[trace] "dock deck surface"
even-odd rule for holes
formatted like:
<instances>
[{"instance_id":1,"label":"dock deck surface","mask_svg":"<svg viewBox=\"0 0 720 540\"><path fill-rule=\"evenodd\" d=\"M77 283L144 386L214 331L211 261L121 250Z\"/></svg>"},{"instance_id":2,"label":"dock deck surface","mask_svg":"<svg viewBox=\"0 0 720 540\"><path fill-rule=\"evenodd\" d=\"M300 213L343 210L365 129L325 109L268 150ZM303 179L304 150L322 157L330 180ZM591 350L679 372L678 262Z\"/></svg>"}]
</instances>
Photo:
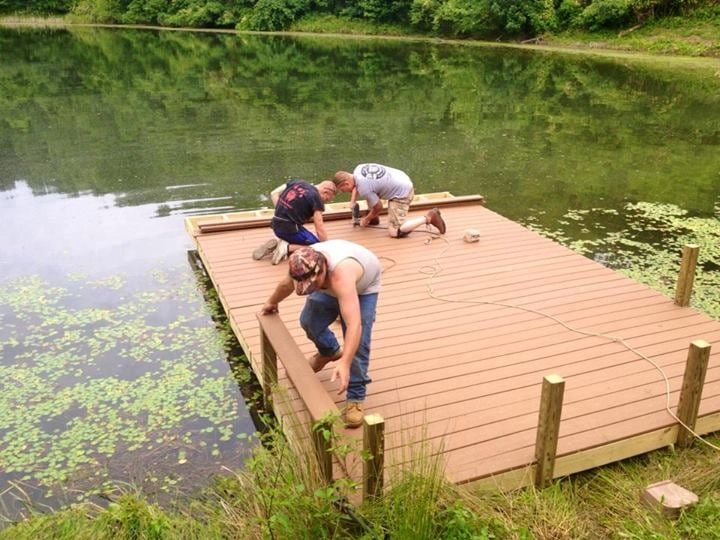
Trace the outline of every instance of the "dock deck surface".
<instances>
[{"instance_id":1,"label":"dock deck surface","mask_svg":"<svg viewBox=\"0 0 720 540\"><path fill-rule=\"evenodd\" d=\"M676 412L690 342L701 340L711 344L720 342L720 322L692 308L675 306L673 300L527 229L478 204L440 205L448 230L442 237L418 229L403 240L389 238L384 228L353 228L349 219L326 221L329 236L361 243L378 255L384 268L373 339L366 413L377 413L385 419L385 464L401 461L408 444L422 439L442 453L447 479L457 483L479 481L507 488L531 484L542 379L552 373L564 378L565 387L554 477L559 477L657 449L676 441L678 424L668 410ZM255 227L194 235L198 252L217 290L233 328L256 372L259 376L260 336L256 314L287 269L286 262L273 267L268 257L257 262L250 257L254 248L272 236L266 223ZM720 430L720 351L711 350L696 430L701 434ZM315 352L297 322L304 299L293 294L280 304L280 315L300 349L309 357ZM341 409L345 401L330 381L330 366L316 375ZM477 244L462 241L465 229L478 229L481 236ZM362 437L362 430L347 430L348 435ZM425 209L415 209L410 215L423 214Z\"/></svg>"}]
</instances>

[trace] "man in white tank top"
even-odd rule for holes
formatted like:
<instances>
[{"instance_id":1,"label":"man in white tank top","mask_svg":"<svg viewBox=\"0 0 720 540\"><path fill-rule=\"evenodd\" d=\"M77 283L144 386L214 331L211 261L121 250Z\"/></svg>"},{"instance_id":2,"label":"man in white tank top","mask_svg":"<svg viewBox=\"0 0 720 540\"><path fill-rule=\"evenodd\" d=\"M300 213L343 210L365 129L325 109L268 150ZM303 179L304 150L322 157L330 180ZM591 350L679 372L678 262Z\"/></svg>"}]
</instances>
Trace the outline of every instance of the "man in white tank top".
<instances>
[{"instance_id":1,"label":"man in white tank top","mask_svg":"<svg viewBox=\"0 0 720 540\"><path fill-rule=\"evenodd\" d=\"M368 374L372 328L375 318L377 300L381 285L381 268L379 260L371 251L355 243L340 239L321 242L298 249L291 254L288 261L289 273L277 286L261 309L262 314L276 313L280 302L294 291L299 295L309 295L300 315L300 322L308 337L315 345L318 351L309 362L316 373L328 363L335 361L331 381L339 380L339 394L346 392L347 403L343 415L347 427L360 427L363 419L363 405L366 395L366 387L371 381ZM341 348L336 336L329 327L340 315L345 345Z\"/></svg>"},{"instance_id":2,"label":"man in white tank top","mask_svg":"<svg viewBox=\"0 0 720 540\"><path fill-rule=\"evenodd\" d=\"M374 163L366 163L356 166L352 173L345 171L339 171L334 174L333 181L339 191L351 193L351 207L358 196L367 200L368 212L360 221L360 227L368 227L381 213L383 209L383 200L387 200L388 222L388 235L397 239L405 236L422 225L432 224L442 234L446 233L446 226L439 209L433 208L424 216L407 219L409 208L414 196L414 187L412 181L406 173L398 169Z\"/></svg>"}]
</instances>

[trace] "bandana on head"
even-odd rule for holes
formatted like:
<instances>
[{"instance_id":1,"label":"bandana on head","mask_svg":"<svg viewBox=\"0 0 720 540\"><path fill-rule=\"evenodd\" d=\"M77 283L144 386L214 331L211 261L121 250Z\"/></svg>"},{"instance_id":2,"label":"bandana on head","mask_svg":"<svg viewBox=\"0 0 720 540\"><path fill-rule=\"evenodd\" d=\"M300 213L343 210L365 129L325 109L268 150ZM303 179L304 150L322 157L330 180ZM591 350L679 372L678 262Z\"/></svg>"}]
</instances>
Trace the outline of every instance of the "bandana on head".
<instances>
[{"instance_id":1,"label":"bandana on head","mask_svg":"<svg viewBox=\"0 0 720 540\"><path fill-rule=\"evenodd\" d=\"M289 258L289 274L295 283L295 290L298 295L305 295L309 294L317 289L319 285L317 282L318 275L322 269L322 254L309 247L303 247L293 252Z\"/></svg>"}]
</instances>

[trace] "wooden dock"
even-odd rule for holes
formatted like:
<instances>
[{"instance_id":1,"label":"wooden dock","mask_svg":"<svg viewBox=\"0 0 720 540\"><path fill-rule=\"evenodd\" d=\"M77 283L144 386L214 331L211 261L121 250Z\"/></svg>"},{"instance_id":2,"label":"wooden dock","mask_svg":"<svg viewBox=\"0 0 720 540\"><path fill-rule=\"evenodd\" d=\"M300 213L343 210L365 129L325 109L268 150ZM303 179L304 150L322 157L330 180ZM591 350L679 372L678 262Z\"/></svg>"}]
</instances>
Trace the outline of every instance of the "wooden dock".
<instances>
[{"instance_id":1,"label":"wooden dock","mask_svg":"<svg viewBox=\"0 0 720 540\"><path fill-rule=\"evenodd\" d=\"M442 454L447 478L455 483L478 482L507 489L533 483L539 415L544 376L555 375L565 383L552 477L560 477L674 444L681 429L675 417L691 342L713 344L720 341L720 322L690 307L679 307L669 298L545 238L483 207L481 197L453 197L448 193L419 196L411 212L422 215L430 206L439 206L447 223L447 234L441 237L419 229L404 239L391 239L384 228L352 228L346 203L329 204L327 215L328 236L357 242L374 251L383 264L383 284L373 336L369 388L364 412L380 414L385 422L385 463L400 462L409 442L425 441ZM254 248L272 236L269 226L270 209L219 216L188 217L186 224L244 351L262 382L258 310L287 270L287 264L272 266L268 258L257 262L250 257ZM700 435L720 430L720 352L708 349L709 359L694 431ZM280 316L302 353L309 358L315 351L297 322L304 299L293 295L280 304ZM315 376L340 408L344 404L327 367ZM289 389L294 409L302 409L302 404L280 366L279 378ZM466 243L462 237L466 229L480 230L480 242ZM362 430L352 430L348 435L362 438Z\"/></svg>"}]
</instances>

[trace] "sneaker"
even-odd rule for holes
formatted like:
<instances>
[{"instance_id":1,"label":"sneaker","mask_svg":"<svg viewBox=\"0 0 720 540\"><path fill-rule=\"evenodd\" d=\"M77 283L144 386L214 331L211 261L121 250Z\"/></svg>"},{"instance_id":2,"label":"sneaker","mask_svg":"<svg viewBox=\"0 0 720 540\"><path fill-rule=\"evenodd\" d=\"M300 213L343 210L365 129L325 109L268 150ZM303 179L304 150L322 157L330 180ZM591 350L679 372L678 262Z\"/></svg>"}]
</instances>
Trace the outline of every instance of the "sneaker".
<instances>
[{"instance_id":1,"label":"sneaker","mask_svg":"<svg viewBox=\"0 0 720 540\"><path fill-rule=\"evenodd\" d=\"M317 352L309 361L309 363L314 372L318 372L323 369L326 364L330 362L334 361L338 359L342 356L342 350L338 350L337 352L330 356L324 356Z\"/></svg>"},{"instance_id":2,"label":"sneaker","mask_svg":"<svg viewBox=\"0 0 720 540\"><path fill-rule=\"evenodd\" d=\"M285 240L279 240L275 249L272 256L272 264L275 265L279 264L282 261L287 258L289 245Z\"/></svg>"},{"instance_id":3,"label":"sneaker","mask_svg":"<svg viewBox=\"0 0 720 540\"><path fill-rule=\"evenodd\" d=\"M271 254L275 249L278 243L277 239L273 238L268 240L254 250L251 257L255 260L260 260L266 256Z\"/></svg>"},{"instance_id":4,"label":"sneaker","mask_svg":"<svg viewBox=\"0 0 720 540\"><path fill-rule=\"evenodd\" d=\"M433 225L435 227L439 230L440 234L445 234L446 230L446 226L445 222L441 216L441 211L437 208L432 208L426 215L427 224Z\"/></svg>"},{"instance_id":5,"label":"sneaker","mask_svg":"<svg viewBox=\"0 0 720 540\"><path fill-rule=\"evenodd\" d=\"M347 401L346 406L343 413L343 417L346 427L351 428L356 428L362 426L364 415L363 413L362 402L352 401Z\"/></svg>"}]
</instances>

